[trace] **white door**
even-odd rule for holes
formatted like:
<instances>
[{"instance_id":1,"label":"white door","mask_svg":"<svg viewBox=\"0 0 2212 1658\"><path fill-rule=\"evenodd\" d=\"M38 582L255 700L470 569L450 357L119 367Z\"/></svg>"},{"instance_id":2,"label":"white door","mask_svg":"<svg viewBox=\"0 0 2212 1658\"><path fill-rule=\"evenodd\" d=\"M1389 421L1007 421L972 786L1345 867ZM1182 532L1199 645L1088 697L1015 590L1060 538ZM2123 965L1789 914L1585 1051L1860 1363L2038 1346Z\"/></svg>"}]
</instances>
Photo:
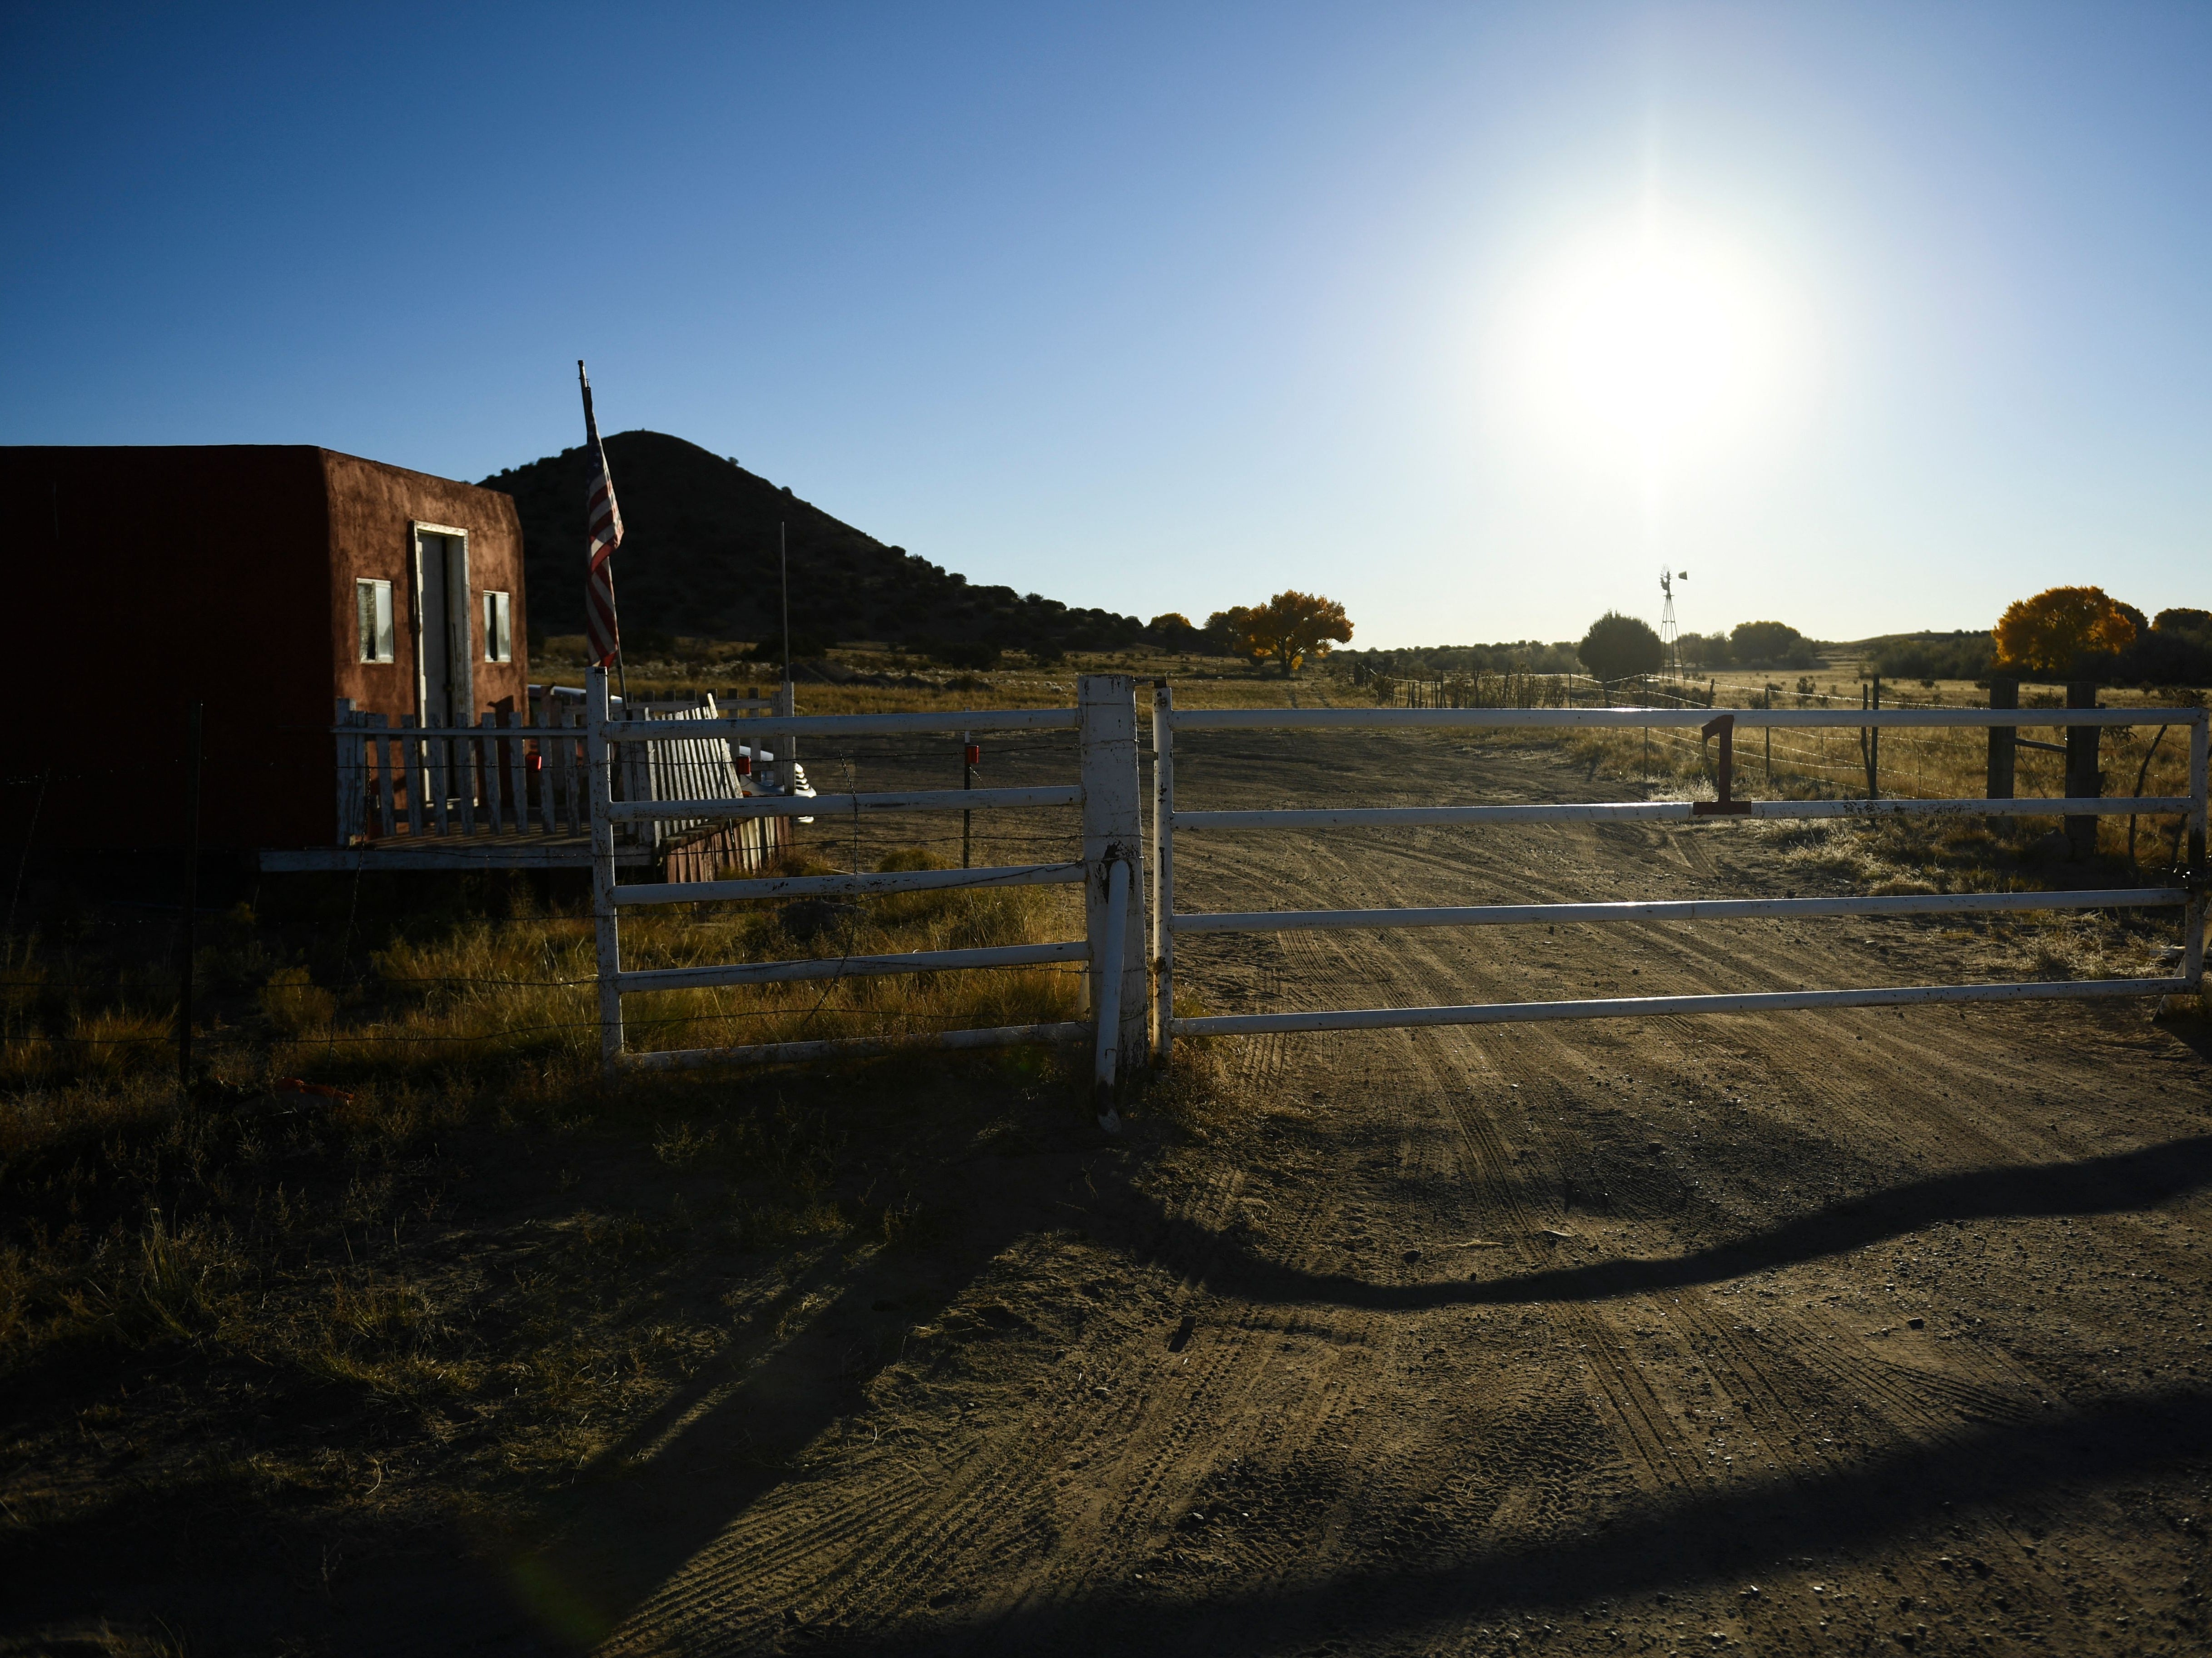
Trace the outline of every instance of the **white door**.
<instances>
[{"instance_id":1,"label":"white door","mask_svg":"<svg viewBox=\"0 0 2212 1658\"><path fill-rule=\"evenodd\" d=\"M436 727L471 723L473 704L466 541L462 532L418 526L416 531L416 581L415 632L417 653L419 714L423 726Z\"/></svg>"}]
</instances>

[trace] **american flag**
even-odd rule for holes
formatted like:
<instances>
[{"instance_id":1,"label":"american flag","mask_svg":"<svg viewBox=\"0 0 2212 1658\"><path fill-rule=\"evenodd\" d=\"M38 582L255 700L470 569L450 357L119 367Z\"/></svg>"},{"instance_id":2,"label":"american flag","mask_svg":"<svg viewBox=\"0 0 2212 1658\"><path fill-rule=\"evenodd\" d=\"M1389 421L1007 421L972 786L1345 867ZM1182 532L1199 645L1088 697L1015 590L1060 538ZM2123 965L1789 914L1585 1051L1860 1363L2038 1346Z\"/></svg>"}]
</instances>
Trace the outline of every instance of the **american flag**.
<instances>
[{"instance_id":1,"label":"american flag","mask_svg":"<svg viewBox=\"0 0 2212 1658\"><path fill-rule=\"evenodd\" d=\"M586 603L587 649L592 664L604 667L614 662L618 653L619 643L611 557L623 539L623 526L601 440L597 429L591 391L582 360L578 364L593 472L587 488L588 558Z\"/></svg>"}]
</instances>

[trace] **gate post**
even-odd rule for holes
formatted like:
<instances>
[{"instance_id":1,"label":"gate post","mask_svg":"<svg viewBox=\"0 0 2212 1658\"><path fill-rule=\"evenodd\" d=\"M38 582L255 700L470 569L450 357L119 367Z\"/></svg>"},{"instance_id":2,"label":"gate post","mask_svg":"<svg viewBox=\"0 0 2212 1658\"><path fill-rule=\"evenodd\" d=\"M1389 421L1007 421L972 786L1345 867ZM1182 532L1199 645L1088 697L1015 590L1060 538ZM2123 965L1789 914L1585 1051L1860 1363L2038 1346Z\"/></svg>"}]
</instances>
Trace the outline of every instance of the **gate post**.
<instances>
[{"instance_id":1,"label":"gate post","mask_svg":"<svg viewBox=\"0 0 2212 1658\"><path fill-rule=\"evenodd\" d=\"M2185 916L2184 971L2192 992L2199 990L2203 963L2206 896L2201 888L2207 849L2208 813L2208 773L2212 773L2212 715L2200 708L2191 724L2190 732L2189 791L2192 805L2185 829L2190 884L2199 889L2191 892Z\"/></svg>"},{"instance_id":2,"label":"gate post","mask_svg":"<svg viewBox=\"0 0 2212 1658\"><path fill-rule=\"evenodd\" d=\"M1152 921L1155 980L1154 996L1153 1058L1156 1064L1166 1064L1172 1054L1174 995L1174 941L1170 920L1174 911L1173 859L1174 770L1172 691L1167 679L1155 680L1153 707L1154 784Z\"/></svg>"},{"instance_id":3,"label":"gate post","mask_svg":"<svg viewBox=\"0 0 2212 1658\"><path fill-rule=\"evenodd\" d=\"M1099 1078L1102 1084L1101 1121L1109 1131L1120 1126L1111 1107L1111 1086L1132 1063L1146 1058L1147 1011L1140 795L1135 727L1134 678L1127 675L1085 675L1078 680L1079 745L1083 793L1083 856L1086 865L1085 908ZM1120 895L1119 913L1109 927L1109 895ZM1114 994L1108 994L1107 974L1115 975ZM1113 878L1112 865L1123 865L1121 879Z\"/></svg>"},{"instance_id":4,"label":"gate post","mask_svg":"<svg viewBox=\"0 0 2212 1658\"><path fill-rule=\"evenodd\" d=\"M620 968L617 910L613 900L616 882L615 833L609 809L611 803L611 747L605 732L610 713L606 669L595 665L587 671L586 721L586 757L592 866L592 911L595 928L601 1060L609 1075L615 1071L624 1045L617 976Z\"/></svg>"},{"instance_id":5,"label":"gate post","mask_svg":"<svg viewBox=\"0 0 2212 1658\"><path fill-rule=\"evenodd\" d=\"M2069 798L2086 799L2102 794L2098 752L2100 728L2092 726L2068 726L2065 735L2065 793ZM2076 860L2087 859L2094 854L2098 822L2094 816L2069 816L2063 819L2063 830L2069 845L2069 854ZM2067 683L2068 708L2094 708L2097 705L2097 685L2093 682L2076 681Z\"/></svg>"}]
</instances>

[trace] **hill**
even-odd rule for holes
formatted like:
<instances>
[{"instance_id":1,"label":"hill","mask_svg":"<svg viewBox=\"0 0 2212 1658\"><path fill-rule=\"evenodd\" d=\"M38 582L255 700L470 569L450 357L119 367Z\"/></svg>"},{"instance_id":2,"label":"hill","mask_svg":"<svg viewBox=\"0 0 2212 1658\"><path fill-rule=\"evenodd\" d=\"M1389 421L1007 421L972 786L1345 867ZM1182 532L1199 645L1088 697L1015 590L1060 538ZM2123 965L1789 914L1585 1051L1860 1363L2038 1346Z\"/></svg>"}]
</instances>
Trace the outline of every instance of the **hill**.
<instances>
[{"instance_id":1,"label":"hill","mask_svg":"<svg viewBox=\"0 0 2212 1658\"><path fill-rule=\"evenodd\" d=\"M1047 656L1069 649L1112 649L1137 641L1145 633L1139 619L1065 604L1001 586L982 586L836 519L790 491L678 437L638 429L604 440L626 528L617 564L618 598L624 630L754 641L779 639L778 524L788 525L792 632L800 654L816 653L836 641L879 640L922 650L1017 648ZM515 499L524 535L530 624L538 634L581 633L586 450L580 446L482 480Z\"/></svg>"}]
</instances>

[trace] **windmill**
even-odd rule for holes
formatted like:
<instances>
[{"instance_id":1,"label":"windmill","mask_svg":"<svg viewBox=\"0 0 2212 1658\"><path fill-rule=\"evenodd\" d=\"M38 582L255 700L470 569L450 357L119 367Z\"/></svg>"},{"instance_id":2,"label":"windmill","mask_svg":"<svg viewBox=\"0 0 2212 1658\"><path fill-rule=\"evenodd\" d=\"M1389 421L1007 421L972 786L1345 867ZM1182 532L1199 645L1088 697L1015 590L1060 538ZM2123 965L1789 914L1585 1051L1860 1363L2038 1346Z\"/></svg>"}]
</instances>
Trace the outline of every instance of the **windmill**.
<instances>
[{"instance_id":1,"label":"windmill","mask_svg":"<svg viewBox=\"0 0 2212 1658\"><path fill-rule=\"evenodd\" d=\"M1679 678L1680 675L1678 641L1679 629L1674 610L1672 588L1674 580L1687 580L1687 571L1674 572L1662 565L1661 581L1663 601L1660 633L1662 646L1664 671L1670 678Z\"/></svg>"}]
</instances>

